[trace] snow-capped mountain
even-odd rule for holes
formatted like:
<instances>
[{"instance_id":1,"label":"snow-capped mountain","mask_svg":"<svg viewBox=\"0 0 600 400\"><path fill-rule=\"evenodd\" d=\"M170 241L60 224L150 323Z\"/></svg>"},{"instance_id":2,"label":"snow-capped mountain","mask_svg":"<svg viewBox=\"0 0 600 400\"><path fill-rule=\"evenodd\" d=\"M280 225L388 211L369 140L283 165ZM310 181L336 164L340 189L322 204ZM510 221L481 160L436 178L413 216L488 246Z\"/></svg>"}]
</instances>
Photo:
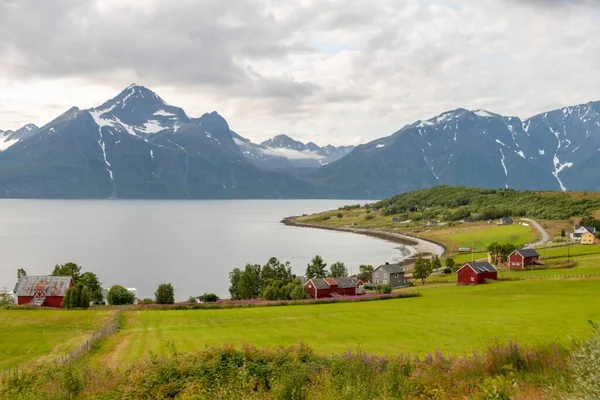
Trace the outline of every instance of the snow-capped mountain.
<instances>
[{"instance_id":1,"label":"snow-capped mountain","mask_svg":"<svg viewBox=\"0 0 600 400\"><path fill-rule=\"evenodd\" d=\"M233 141L227 122L216 111L197 118L189 118L180 108L169 105L153 92L141 86L131 85L114 98L97 107L85 111L74 107L0 154L0 197L75 198L258 198L304 197L317 195L313 185L286 174L262 170L247 161Z\"/></svg>"},{"instance_id":2,"label":"snow-capped mountain","mask_svg":"<svg viewBox=\"0 0 600 400\"><path fill-rule=\"evenodd\" d=\"M498 188L562 190L600 190L600 177L594 173L599 167L598 153L600 149L600 101L547 112L524 120L514 117L505 117L488 111L459 109L447 112L425 121L418 121L403 128L391 136L359 146L350 154L338 161L323 167L312 176L314 180L337 186L347 196L383 197L406 191L443 184Z\"/></svg>"},{"instance_id":3,"label":"snow-capped mountain","mask_svg":"<svg viewBox=\"0 0 600 400\"><path fill-rule=\"evenodd\" d=\"M303 174L339 159L350 152L355 147L351 146L343 146L337 147L330 145L320 147L313 142L305 143L295 140L289 136L284 134L278 135L259 144L256 144L247 139L235 134L234 141L249 161L262 168L273 170L280 170L296 174Z\"/></svg>"},{"instance_id":4,"label":"snow-capped mountain","mask_svg":"<svg viewBox=\"0 0 600 400\"><path fill-rule=\"evenodd\" d=\"M0 130L0 152L8 148L22 140L30 136L34 133L39 129L35 124L28 124L15 131L10 130L4 131Z\"/></svg>"}]
</instances>

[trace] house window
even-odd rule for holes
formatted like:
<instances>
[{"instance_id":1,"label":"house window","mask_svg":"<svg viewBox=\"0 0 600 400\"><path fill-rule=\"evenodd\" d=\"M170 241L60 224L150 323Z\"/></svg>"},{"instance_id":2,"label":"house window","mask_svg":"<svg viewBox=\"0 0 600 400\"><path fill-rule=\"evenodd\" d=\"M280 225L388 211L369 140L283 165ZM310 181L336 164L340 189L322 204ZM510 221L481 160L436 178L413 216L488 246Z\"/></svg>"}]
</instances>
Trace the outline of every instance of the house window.
<instances>
[{"instance_id":1,"label":"house window","mask_svg":"<svg viewBox=\"0 0 600 400\"><path fill-rule=\"evenodd\" d=\"M474 277L472 277L470 278L471 282L474 282L475 281Z\"/></svg>"},{"instance_id":2,"label":"house window","mask_svg":"<svg viewBox=\"0 0 600 400\"><path fill-rule=\"evenodd\" d=\"M384 279L383 282L383 284L387 284L388 283L387 279Z\"/></svg>"},{"instance_id":3,"label":"house window","mask_svg":"<svg viewBox=\"0 0 600 400\"><path fill-rule=\"evenodd\" d=\"M310 284L308 286L310 290L312 287L312 285Z\"/></svg>"},{"instance_id":4,"label":"house window","mask_svg":"<svg viewBox=\"0 0 600 400\"><path fill-rule=\"evenodd\" d=\"M384 279L387 279L388 278L388 274L384 273Z\"/></svg>"}]
</instances>

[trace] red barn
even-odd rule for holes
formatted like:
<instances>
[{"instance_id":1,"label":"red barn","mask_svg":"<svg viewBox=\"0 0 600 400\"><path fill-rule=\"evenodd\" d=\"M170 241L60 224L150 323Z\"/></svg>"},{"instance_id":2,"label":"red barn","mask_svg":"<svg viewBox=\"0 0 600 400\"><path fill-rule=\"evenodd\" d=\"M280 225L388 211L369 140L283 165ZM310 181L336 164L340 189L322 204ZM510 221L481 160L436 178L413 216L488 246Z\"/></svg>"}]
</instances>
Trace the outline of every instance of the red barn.
<instances>
[{"instance_id":1,"label":"red barn","mask_svg":"<svg viewBox=\"0 0 600 400\"><path fill-rule=\"evenodd\" d=\"M509 269L523 269L527 266L530 266L538 264L539 258L539 254L533 249L519 249L521 250L516 250L511 253L508 258L508 263Z\"/></svg>"},{"instance_id":2,"label":"red barn","mask_svg":"<svg viewBox=\"0 0 600 400\"><path fill-rule=\"evenodd\" d=\"M466 264L457 271L457 285L472 285L485 283L485 279L490 279L497 280L497 271L489 262L471 262Z\"/></svg>"},{"instance_id":3,"label":"red barn","mask_svg":"<svg viewBox=\"0 0 600 400\"><path fill-rule=\"evenodd\" d=\"M327 278L314 278L307 281L304 286L305 292L313 298L316 299L341 296L353 296L357 295L357 291L359 284L359 279L348 277L339 277L335 278L329 277Z\"/></svg>"},{"instance_id":4,"label":"red barn","mask_svg":"<svg viewBox=\"0 0 600 400\"><path fill-rule=\"evenodd\" d=\"M29 305L53 307L62 307L63 299L67 290L73 285L71 276L24 276L18 283L15 289L19 305L29 304Z\"/></svg>"}]
</instances>

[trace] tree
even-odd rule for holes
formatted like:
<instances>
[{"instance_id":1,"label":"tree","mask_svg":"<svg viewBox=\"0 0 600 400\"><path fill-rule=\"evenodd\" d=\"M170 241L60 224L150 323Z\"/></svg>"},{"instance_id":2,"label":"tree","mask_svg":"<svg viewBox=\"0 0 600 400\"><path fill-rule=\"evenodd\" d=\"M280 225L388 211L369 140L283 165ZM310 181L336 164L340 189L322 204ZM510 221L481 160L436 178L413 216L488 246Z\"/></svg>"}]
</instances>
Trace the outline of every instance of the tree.
<instances>
[{"instance_id":1,"label":"tree","mask_svg":"<svg viewBox=\"0 0 600 400\"><path fill-rule=\"evenodd\" d=\"M307 279L318 278L323 278L329 275L328 271L325 269L327 265L319 255L316 255L307 266L306 272L305 274Z\"/></svg>"},{"instance_id":2,"label":"tree","mask_svg":"<svg viewBox=\"0 0 600 400\"><path fill-rule=\"evenodd\" d=\"M299 300L308 298L308 296L300 282L298 284L294 286L290 293L290 300Z\"/></svg>"},{"instance_id":3,"label":"tree","mask_svg":"<svg viewBox=\"0 0 600 400\"><path fill-rule=\"evenodd\" d=\"M566 235L565 229L563 229L565 228L561 229L560 235L561 237L565 237Z\"/></svg>"},{"instance_id":4,"label":"tree","mask_svg":"<svg viewBox=\"0 0 600 400\"><path fill-rule=\"evenodd\" d=\"M23 277L27 276L27 272L22 268L19 268L17 271L17 280L20 281Z\"/></svg>"},{"instance_id":5,"label":"tree","mask_svg":"<svg viewBox=\"0 0 600 400\"><path fill-rule=\"evenodd\" d=\"M123 287L119 285L113 285L110 289L108 293L108 300L111 305L118 305L133 304L135 299L134 294L129 292Z\"/></svg>"},{"instance_id":6,"label":"tree","mask_svg":"<svg viewBox=\"0 0 600 400\"><path fill-rule=\"evenodd\" d=\"M88 308L90 304L91 300L91 295L89 290L86 286L79 282L78 284L68 289L65 293L63 300L63 307L68 309L77 308Z\"/></svg>"},{"instance_id":7,"label":"tree","mask_svg":"<svg viewBox=\"0 0 600 400\"><path fill-rule=\"evenodd\" d=\"M175 301L175 296L174 289L171 283L161 283L158 287L155 293L155 302L158 304L173 304Z\"/></svg>"},{"instance_id":8,"label":"tree","mask_svg":"<svg viewBox=\"0 0 600 400\"><path fill-rule=\"evenodd\" d=\"M217 295L213 293L206 293L202 296L202 300L205 302L217 302L219 299Z\"/></svg>"},{"instance_id":9,"label":"tree","mask_svg":"<svg viewBox=\"0 0 600 400\"><path fill-rule=\"evenodd\" d=\"M71 276L73 281L73 285L77 284L81 275L81 267L75 263L69 262L62 265L55 265L54 269L51 276Z\"/></svg>"},{"instance_id":10,"label":"tree","mask_svg":"<svg viewBox=\"0 0 600 400\"><path fill-rule=\"evenodd\" d=\"M452 271L455 265L455 260L452 258L448 258L446 259L445 260L445 266L451 269Z\"/></svg>"},{"instance_id":11,"label":"tree","mask_svg":"<svg viewBox=\"0 0 600 400\"><path fill-rule=\"evenodd\" d=\"M86 286L89 290L91 297L91 301L95 303L95 304L99 304L103 302L104 298L103 299L102 288L101 283L95 273L89 272L85 272L79 277L79 282Z\"/></svg>"},{"instance_id":12,"label":"tree","mask_svg":"<svg viewBox=\"0 0 600 400\"><path fill-rule=\"evenodd\" d=\"M330 276L333 277L346 277L348 276L348 272L343 262L337 262L331 265L331 269Z\"/></svg>"},{"instance_id":13,"label":"tree","mask_svg":"<svg viewBox=\"0 0 600 400\"><path fill-rule=\"evenodd\" d=\"M369 265L360 265L359 268L359 274L357 275L358 279L362 280L364 282L370 282L371 280L372 274L374 270L373 266Z\"/></svg>"},{"instance_id":14,"label":"tree","mask_svg":"<svg viewBox=\"0 0 600 400\"><path fill-rule=\"evenodd\" d=\"M429 276L430 276L432 271L431 267L431 263L429 259L425 259L420 257L415 261L415 266L413 272L413 277L417 279L421 279L421 280L424 285L424 280Z\"/></svg>"},{"instance_id":15,"label":"tree","mask_svg":"<svg viewBox=\"0 0 600 400\"><path fill-rule=\"evenodd\" d=\"M229 274L230 281L230 285L229 292L232 299L240 299L239 287L239 283L241 279L242 273L242 271L238 268L234 268Z\"/></svg>"},{"instance_id":16,"label":"tree","mask_svg":"<svg viewBox=\"0 0 600 400\"><path fill-rule=\"evenodd\" d=\"M435 255L431 258L431 267L432 271L438 270L441 269L442 265L439 256Z\"/></svg>"}]
</instances>

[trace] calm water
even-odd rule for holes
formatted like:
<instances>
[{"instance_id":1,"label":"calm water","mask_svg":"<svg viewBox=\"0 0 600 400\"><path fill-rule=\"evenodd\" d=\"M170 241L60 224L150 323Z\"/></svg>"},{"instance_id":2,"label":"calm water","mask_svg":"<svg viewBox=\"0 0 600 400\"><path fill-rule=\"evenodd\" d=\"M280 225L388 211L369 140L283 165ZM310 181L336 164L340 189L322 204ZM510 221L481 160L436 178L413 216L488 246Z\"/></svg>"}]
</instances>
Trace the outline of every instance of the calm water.
<instances>
[{"instance_id":1,"label":"calm water","mask_svg":"<svg viewBox=\"0 0 600 400\"><path fill-rule=\"evenodd\" d=\"M395 244L360 235L304 228L287 227L280 223L282 217L325 210L358 202L345 200L257 200L195 201L23 200L0 200L0 286L14 287L17 267L25 268L29 275L51 274L54 264L72 261L97 274L106 288L114 284L138 288L140 297L152 297L156 286L162 282L170 282L174 285L178 301L207 292L214 292L221 296L228 296L228 272L235 267L243 268L247 262L263 264L272 256L291 263L294 273L303 274L307 264L315 254L321 255L329 265L339 260L356 273L360 264L378 265L384 262L401 259L405 250Z\"/></svg>"}]
</instances>

